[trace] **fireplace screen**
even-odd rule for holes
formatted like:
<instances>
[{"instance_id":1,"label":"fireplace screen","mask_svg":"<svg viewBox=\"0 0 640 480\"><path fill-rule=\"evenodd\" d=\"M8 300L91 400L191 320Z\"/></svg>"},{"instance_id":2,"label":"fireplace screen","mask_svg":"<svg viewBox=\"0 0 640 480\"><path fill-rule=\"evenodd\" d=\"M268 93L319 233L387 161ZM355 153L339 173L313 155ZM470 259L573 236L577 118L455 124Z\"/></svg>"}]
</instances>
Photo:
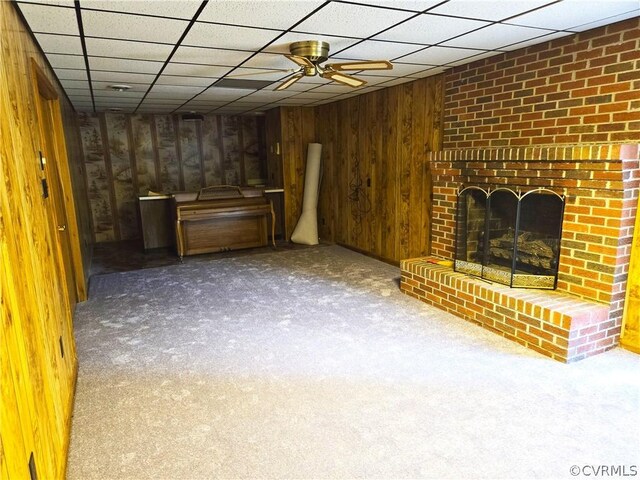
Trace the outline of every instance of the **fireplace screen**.
<instances>
[{"instance_id":1,"label":"fireplace screen","mask_svg":"<svg viewBox=\"0 0 640 480\"><path fill-rule=\"evenodd\" d=\"M475 275L485 279L514 287L556 289L560 245L565 198L550 190L541 188L522 193L503 187L487 190L477 187L467 187L460 191L457 197L455 271Z\"/></svg>"}]
</instances>

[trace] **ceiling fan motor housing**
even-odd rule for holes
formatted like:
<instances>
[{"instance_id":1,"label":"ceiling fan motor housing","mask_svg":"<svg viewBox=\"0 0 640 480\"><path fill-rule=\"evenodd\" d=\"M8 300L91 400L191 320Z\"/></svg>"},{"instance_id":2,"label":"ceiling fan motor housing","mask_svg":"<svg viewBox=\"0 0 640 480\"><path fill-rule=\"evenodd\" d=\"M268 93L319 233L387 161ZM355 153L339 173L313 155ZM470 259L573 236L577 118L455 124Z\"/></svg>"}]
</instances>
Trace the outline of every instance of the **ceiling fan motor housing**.
<instances>
[{"instance_id":1,"label":"ceiling fan motor housing","mask_svg":"<svg viewBox=\"0 0 640 480\"><path fill-rule=\"evenodd\" d=\"M295 42L290 45L290 54L298 56L305 57L315 64L323 62L328 59L329 49L329 43L321 41L311 40L313 41L305 41Z\"/></svg>"}]
</instances>

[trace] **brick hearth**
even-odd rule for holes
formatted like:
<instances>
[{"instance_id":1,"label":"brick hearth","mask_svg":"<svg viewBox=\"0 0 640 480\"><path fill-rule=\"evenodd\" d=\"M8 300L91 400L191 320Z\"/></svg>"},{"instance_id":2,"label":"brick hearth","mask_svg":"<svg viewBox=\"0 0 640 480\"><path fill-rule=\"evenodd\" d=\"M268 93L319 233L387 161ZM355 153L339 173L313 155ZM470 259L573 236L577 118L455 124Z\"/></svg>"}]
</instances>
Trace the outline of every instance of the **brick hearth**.
<instances>
[{"instance_id":1,"label":"brick hearth","mask_svg":"<svg viewBox=\"0 0 640 480\"><path fill-rule=\"evenodd\" d=\"M525 190L544 186L566 196L557 291L551 292L513 289L480 281L418 259L402 261L402 291L426 302L452 312L561 361L574 361L600 352L618 345L640 179L638 145L596 145L581 147L539 147L441 151L428 154L433 176L432 254L436 257L453 260L454 256L456 194L460 186L476 185L485 188L504 185Z\"/></svg>"},{"instance_id":2,"label":"brick hearth","mask_svg":"<svg viewBox=\"0 0 640 480\"><path fill-rule=\"evenodd\" d=\"M609 311L607 305L580 299L574 296L546 290L513 289L499 284L491 284L476 278L454 272L450 268L430 263L428 259L411 259L401 261L401 289L409 295L482 326L509 339L563 362L575 361L613 347L620 330L613 321L608 321Z\"/></svg>"}]
</instances>

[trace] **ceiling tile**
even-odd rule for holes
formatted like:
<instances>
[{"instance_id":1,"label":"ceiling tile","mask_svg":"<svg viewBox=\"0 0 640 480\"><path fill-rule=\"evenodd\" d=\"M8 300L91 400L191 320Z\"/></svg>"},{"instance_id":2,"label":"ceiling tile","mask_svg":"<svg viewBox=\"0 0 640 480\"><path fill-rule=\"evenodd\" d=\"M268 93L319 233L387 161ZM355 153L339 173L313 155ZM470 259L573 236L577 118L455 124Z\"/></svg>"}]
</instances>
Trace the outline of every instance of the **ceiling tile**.
<instances>
[{"instance_id":1,"label":"ceiling tile","mask_svg":"<svg viewBox=\"0 0 640 480\"><path fill-rule=\"evenodd\" d=\"M538 37L551 33L549 30L501 24L495 24L487 27L443 43L442 46L452 46L468 48L497 49L517 42L529 40Z\"/></svg>"},{"instance_id":2,"label":"ceiling tile","mask_svg":"<svg viewBox=\"0 0 640 480\"><path fill-rule=\"evenodd\" d=\"M83 55L82 45L79 36L74 36L36 33L35 35L38 42L42 49L46 53L62 53L78 55Z\"/></svg>"},{"instance_id":3,"label":"ceiling tile","mask_svg":"<svg viewBox=\"0 0 640 480\"><path fill-rule=\"evenodd\" d=\"M175 94L180 97L187 96L191 97L196 95L203 91L203 87L197 86L185 86L165 85L161 85L155 84L148 95L155 94L165 93L170 94Z\"/></svg>"},{"instance_id":4,"label":"ceiling tile","mask_svg":"<svg viewBox=\"0 0 640 480\"><path fill-rule=\"evenodd\" d=\"M489 52L484 52L462 59L455 61L450 62L446 64L447 67L451 67L465 64L477 61L478 60L495 56L501 54L502 52L491 51Z\"/></svg>"},{"instance_id":5,"label":"ceiling tile","mask_svg":"<svg viewBox=\"0 0 640 480\"><path fill-rule=\"evenodd\" d=\"M156 85L165 85L188 86L193 86L206 87L210 85L216 78L208 77L180 76L164 74L160 76L156 82Z\"/></svg>"},{"instance_id":6,"label":"ceiling tile","mask_svg":"<svg viewBox=\"0 0 640 480\"><path fill-rule=\"evenodd\" d=\"M640 15L640 10L634 10L622 14L616 15L598 20L575 26L570 29L574 32L580 32L617 22L627 19L636 17Z\"/></svg>"},{"instance_id":7,"label":"ceiling tile","mask_svg":"<svg viewBox=\"0 0 640 480\"><path fill-rule=\"evenodd\" d=\"M235 78L245 80L272 80L274 81L282 79L290 74L290 70L282 71L284 70L272 71L265 69L244 68L240 67L230 73L226 78Z\"/></svg>"},{"instance_id":8,"label":"ceiling tile","mask_svg":"<svg viewBox=\"0 0 640 480\"><path fill-rule=\"evenodd\" d=\"M441 65L456 61L464 58L479 54L484 52L478 50L464 49L459 48L434 46L401 58L398 62L415 63L419 63L433 65ZM397 65L397 62L394 62L394 69Z\"/></svg>"},{"instance_id":9,"label":"ceiling tile","mask_svg":"<svg viewBox=\"0 0 640 480\"><path fill-rule=\"evenodd\" d=\"M283 55L272 53L258 53L242 65L245 67L271 69L281 69L294 71L298 69L297 65Z\"/></svg>"},{"instance_id":10,"label":"ceiling tile","mask_svg":"<svg viewBox=\"0 0 640 480\"><path fill-rule=\"evenodd\" d=\"M238 49L257 51L269 43L282 33L279 31L240 27L196 22L191 29L183 41L182 45L191 46Z\"/></svg>"},{"instance_id":11,"label":"ceiling tile","mask_svg":"<svg viewBox=\"0 0 640 480\"><path fill-rule=\"evenodd\" d=\"M211 65L204 65L170 62L163 71L163 75L170 75L189 76L209 78L213 80L221 77L231 70L231 67Z\"/></svg>"},{"instance_id":12,"label":"ceiling tile","mask_svg":"<svg viewBox=\"0 0 640 480\"><path fill-rule=\"evenodd\" d=\"M78 69L55 68L55 72L56 76L61 80L65 79L74 80L87 80L86 68Z\"/></svg>"},{"instance_id":13,"label":"ceiling tile","mask_svg":"<svg viewBox=\"0 0 640 480\"><path fill-rule=\"evenodd\" d=\"M71 98L71 96L69 99L76 108L80 106L84 107L88 107L92 108L93 107L93 103L90 98L80 97L75 97Z\"/></svg>"},{"instance_id":14,"label":"ceiling tile","mask_svg":"<svg viewBox=\"0 0 640 480\"><path fill-rule=\"evenodd\" d=\"M153 105L155 106L144 107L140 107L136 109L136 114L152 114L171 113L175 110L173 106L165 106L161 107Z\"/></svg>"},{"instance_id":15,"label":"ceiling tile","mask_svg":"<svg viewBox=\"0 0 640 480\"><path fill-rule=\"evenodd\" d=\"M488 22L467 19L448 17L445 18L427 14L422 14L373 38L394 41L401 41L418 43L423 44L433 44L444 41L461 34L489 24Z\"/></svg>"},{"instance_id":16,"label":"ceiling tile","mask_svg":"<svg viewBox=\"0 0 640 480\"><path fill-rule=\"evenodd\" d=\"M74 4L75 4L74 0L26 0L26 3L32 3L45 5L58 6L74 8ZM18 0L19 3L24 3L23 0Z\"/></svg>"},{"instance_id":17,"label":"ceiling tile","mask_svg":"<svg viewBox=\"0 0 640 480\"><path fill-rule=\"evenodd\" d=\"M105 10L138 14L144 14L185 19L191 19L201 4L201 0L182 0L178 1L156 0L133 1L129 0L89 0L82 3L83 9Z\"/></svg>"},{"instance_id":18,"label":"ceiling tile","mask_svg":"<svg viewBox=\"0 0 640 480\"><path fill-rule=\"evenodd\" d=\"M77 110L88 111L93 110L93 102L85 100L75 100L71 99L71 101L73 105Z\"/></svg>"},{"instance_id":19,"label":"ceiling tile","mask_svg":"<svg viewBox=\"0 0 640 480\"><path fill-rule=\"evenodd\" d=\"M201 64L206 65L235 66L242 62L250 56L251 52L228 50L209 48L200 48L184 46L180 46L172 58L172 62Z\"/></svg>"},{"instance_id":20,"label":"ceiling tile","mask_svg":"<svg viewBox=\"0 0 640 480\"><path fill-rule=\"evenodd\" d=\"M96 105L96 112L107 112L112 114L131 113L135 112L135 106L115 106L111 105L105 106L100 106Z\"/></svg>"},{"instance_id":21,"label":"ceiling tile","mask_svg":"<svg viewBox=\"0 0 640 480\"><path fill-rule=\"evenodd\" d=\"M248 109L264 105L264 102L258 102L240 101L245 99L240 99L236 101L235 101L230 104L228 104L228 106L240 108Z\"/></svg>"},{"instance_id":22,"label":"ceiling tile","mask_svg":"<svg viewBox=\"0 0 640 480\"><path fill-rule=\"evenodd\" d=\"M130 73L106 71L92 70L91 75L93 82L126 83L125 84L131 83L150 84L154 80L156 75L153 74Z\"/></svg>"},{"instance_id":23,"label":"ceiling tile","mask_svg":"<svg viewBox=\"0 0 640 480\"><path fill-rule=\"evenodd\" d=\"M280 99L289 97L295 94L296 92L289 90L277 91L270 89L262 89L264 90L256 91L251 93L245 98L249 98L253 101L275 101Z\"/></svg>"},{"instance_id":24,"label":"ceiling tile","mask_svg":"<svg viewBox=\"0 0 640 480\"><path fill-rule=\"evenodd\" d=\"M211 87L202 93L198 98L203 99L236 99L247 95L253 92L252 90L242 89L225 88L217 87Z\"/></svg>"},{"instance_id":25,"label":"ceiling tile","mask_svg":"<svg viewBox=\"0 0 640 480\"><path fill-rule=\"evenodd\" d=\"M392 26L412 16L412 12L401 11L344 3L330 3L293 29L293 31L363 38L371 36L384 29Z\"/></svg>"},{"instance_id":26,"label":"ceiling tile","mask_svg":"<svg viewBox=\"0 0 640 480\"><path fill-rule=\"evenodd\" d=\"M638 0L565 0L539 10L513 18L508 23L519 25L555 29L570 29L587 23L601 20L605 18L635 10L640 14L640 6Z\"/></svg>"},{"instance_id":27,"label":"ceiling tile","mask_svg":"<svg viewBox=\"0 0 640 480\"><path fill-rule=\"evenodd\" d=\"M354 88L349 86L343 85L336 82L329 82L318 87L313 90L314 92L323 93L333 93L337 94L344 93L348 93L353 92Z\"/></svg>"},{"instance_id":28,"label":"ceiling tile","mask_svg":"<svg viewBox=\"0 0 640 480\"><path fill-rule=\"evenodd\" d=\"M389 81L384 84L385 87L388 87L406 83L411 82L417 80L414 78L403 77L395 79Z\"/></svg>"},{"instance_id":29,"label":"ceiling tile","mask_svg":"<svg viewBox=\"0 0 640 480\"><path fill-rule=\"evenodd\" d=\"M429 9L443 1L444 0L349 0L357 3L361 3L374 6L388 7L390 8L408 10L414 12L420 12Z\"/></svg>"},{"instance_id":30,"label":"ceiling tile","mask_svg":"<svg viewBox=\"0 0 640 480\"><path fill-rule=\"evenodd\" d=\"M116 92L111 89L107 87L100 89L94 89L93 92L95 98L102 97L111 97L119 99L142 99L147 89L146 87L135 87L130 90L121 92Z\"/></svg>"},{"instance_id":31,"label":"ceiling tile","mask_svg":"<svg viewBox=\"0 0 640 480\"><path fill-rule=\"evenodd\" d=\"M433 13L485 20L496 21L506 19L512 16L520 14L539 7L543 5L552 3L556 0L519 0L515 1L493 0L452 0L432 9L429 13Z\"/></svg>"},{"instance_id":32,"label":"ceiling tile","mask_svg":"<svg viewBox=\"0 0 640 480\"><path fill-rule=\"evenodd\" d=\"M341 51L336 56L344 59L363 60L368 60L391 59L412 53L424 47L413 44L389 42L372 40L366 40L359 44Z\"/></svg>"},{"instance_id":33,"label":"ceiling tile","mask_svg":"<svg viewBox=\"0 0 640 480\"><path fill-rule=\"evenodd\" d=\"M119 82L114 82L92 81L92 84L94 91L108 89L106 88ZM147 91L151 84L143 84L128 82L127 84L131 86L137 90L135 91ZM114 95L117 95L118 92L114 92Z\"/></svg>"},{"instance_id":34,"label":"ceiling tile","mask_svg":"<svg viewBox=\"0 0 640 480\"><path fill-rule=\"evenodd\" d=\"M87 97L91 100L91 91L87 88L70 88L65 90L67 94L71 97Z\"/></svg>"},{"instance_id":35,"label":"ceiling tile","mask_svg":"<svg viewBox=\"0 0 640 480\"><path fill-rule=\"evenodd\" d=\"M315 100L309 99L302 99L295 97L289 97L291 98L284 99L280 101L279 100L279 104L284 105L295 105L302 106L309 105L315 102Z\"/></svg>"},{"instance_id":36,"label":"ceiling tile","mask_svg":"<svg viewBox=\"0 0 640 480\"><path fill-rule=\"evenodd\" d=\"M27 4L21 3L19 7L33 32L46 33L54 33L72 35L79 35L77 23L76 13L74 8L70 8L42 5Z\"/></svg>"},{"instance_id":37,"label":"ceiling tile","mask_svg":"<svg viewBox=\"0 0 640 480\"><path fill-rule=\"evenodd\" d=\"M133 98L127 99L120 99L109 97L96 97L95 102L96 108L103 107L114 107L131 106L135 107L140 103L140 99Z\"/></svg>"},{"instance_id":38,"label":"ceiling tile","mask_svg":"<svg viewBox=\"0 0 640 480\"><path fill-rule=\"evenodd\" d=\"M379 77L394 77L411 75L416 74L432 67L432 65L412 64L408 64L393 62L393 70L371 70L367 71L367 75Z\"/></svg>"},{"instance_id":39,"label":"ceiling tile","mask_svg":"<svg viewBox=\"0 0 640 480\"><path fill-rule=\"evenodd\" d=\"M292 94L301 92L309 90L311 88L315 87L315 84L303 83L299 81L288 87L286 91ZM262 91L272 91L277 86L279 82L272 85Z\"/></svg>"},{"instance_id":40,"label":"ceiling tile","mask_svg":"<svg viewBox=\"0 0 640 480\"><path fill-rule=\"evenodd\" d=\"M161 113L170 113L175 111L176 109L181 108L184 102L180 102L168 104L159 104L154 101L152 103L144 102L139 106L137 107L136 112L139 113L152 113L156 114Z\"/></svg>"},{"instance_id":41,"label":"ceiling tile","mask_svg":"<svg viewBox=\"0 0 640 480\"><path fill-rule=\"evenodd\" d=\"M295 85L299 84L303 85L305 84L309 86L310 89L313 85L318 85L327 83L327 80L317 75L314 76L306 76L300 79ZM338 60L340 59L336 59L334 60Z\"/></svg>"},{"instance_id":42,"label":"ceiling tile","mask_svg":"<svg viewBox=\"0 0 640 480\"><path fill-rule=\"evenodd\" d=\"M331 98L333 99L322 100L315 102L311 105L315 106L322 105L330 103L334 103L336 100L335 98Z\"/></svg>"},{"instance_id":43,"label":"ceiling tile","mask_svg":"<svg viewBox=\"0 0 640 480\"><path fill-rule=\"evenodd\" d=\"M74 88L89 89L89 84L88 80L75 80L63 79L59 79L61 84L62 85L64 89L70 89Z\"/></svg>"},{"instance_id":44,"label":"ceiling tile","mask_svg":"<svg viewBox=\"0 0 640 480\"><path fill-rule=\"evenodd\" d=\"M183 103L191 99L195 95L187 93L180 93L172 91L157 91L153 92L150 92L146 97L147 100L158 99L164 99L171 100L176 102Z\"/></svg>"},{"instance_id":45,"label":"ceiling tile","mask_svg":"<svg viewBox=\"0 0 640 480\"><path fill-rule=\"evenodd\" d=\"M77 94L79 95L69 95L69 99L75 104L76 103L91 105L92 107L93 103L90 95L81 95Z\"/></svg>"},{"instance_id":46,"label":"ceiling tile","mask_svg":"<svg viewBox=\"0 0 640 480\"><path fill-rule=\"evenodd\" d=\"M324 0L307 0L303 1L279 0L263 0L249 2L245 0L210 1L199 17L198 21L206 21L286 30L292 26L322 4Z\"/></svg>"},{"instance_id":47,"label":"ceiling tile","mask_svg":"<svg viewBox=\"0 0 640 480\"><path fill-rule=\"evenodd\" d=\"M226 100L221 101L207 100L202 100L194 99L185 104L182 108L198 111L208 109L206 108L211 108L225 105L230 101Z\"/></svg>"},{"instance_id":48,"label":"ceiling tile","mask_svg":"<svg viewBox=\"0 0 640 480\"><path fill-rule=\"evenodd\" d=\"M341 37L328 35L323 35L304 33L289 32L279 38L278 38L271 44L264 49L264 52L286 54L290 53L289 47L291 43L302 41L316 40L328 42L330 45L329 55L351 46L360 41L360 39L356 38Z\"/></svg>"},{"instance_id":49,"label":"ceiling tile","mask_svg":"<svg viewBox=\"0 0 640 480\"><path fill-rule=\"evenodd\" d=\"M316 89L309 91L300 93L293 96L291 98L311 99L315 101L316 100L330 98L335 96L335 93L318 91Z\"/></svg>"},{"instance_id":50,"label":"ceiling tile","mask_svg":"<svg viewBox=\"0 0 640 480\"><path fill-rule=\"evenodd\" d=\"M86 68L84 57L79 55L71 55L57 54L53 53L51 54L47 54L46 56L51 65L54 69L59 68L64 68L81 69Z\"/></svg>"},{"instance_id":51,"label":"ceiling tile","mask_svg":"<svg viewBox=\"0 0 640 480\"><path fill-rule=\"evenodd\" d=\"M248 111L252 109L254 107L246 107L229 105L225 105L225 106L213 109L219 111L216 113L223 113L236 114Z\"/></svg>"},{"instance_id":52,"label":"ceiling tile","mask_svg":"<svg viewBox=\"0 0 640 480\"><path fill-rule=\"evenodd\" d=\"M100 57L89 57L89 63L92 70L103 70L117 72L145 73L150 74L157 74L164 64L161 62L136 60Z\"/></svg>"},{"instance_id":53,"label":"ceiling tile","mask_svg":"<svg viewBox=\"0 0 640 480\"><path fill-rule=\"evenodd\" d=\"M249 96L238 99L232 103L235 105L243 105L247 104L248 105L257 106L264 105L265 101L258 98L254 98L253 95L249 95Z\"/></svg>"},{"instance_id":54,"label":"ceiling tile","mask_svg":"<svg viewBox=\"0 0 640 480\"><path fill-rule=\"evenodd\" d=\"M119 40L86 38L86 42L87 52L89 56L99 56L158 61L163 62L167 59L173 48L171 45Z\"/></svg>"},{"instance_id":55,"label":"ceiling tile","mask_svg":"<svg viewBox=\"0 0 640 480\"><path fill-rule=\"evenodd\" d=\"M510 51L541 43L566 36L573 35L573 33L569 32L557 32L540 37L517 43L502 47L501 50L506 51Z\"/></svg>"},{"instance_id":56,"label":"ceiling tile","mask_svg":"<svg viewBox=\"0 0 640 480\"><path fill-rule=\"evenodd\" d=\"M180 38L189 23L183 20L161 18L99 11L82 10L82 18L85 36L136 40L165 43L174 43Z\"/></svg>"},{"instance_id":57,"label":"ceiling tile","mask_svg":"<svg viewBox=\"0 0 640 480\"><path fill-rule=\"evenodd\" d=\"M447 70L450 67L433 67L418 73L412 74L411 73L411 78L414 79L423 78L439 74ZM388 84L386 83L382 86L386 87Z\"/></svg>"}]
</instances>

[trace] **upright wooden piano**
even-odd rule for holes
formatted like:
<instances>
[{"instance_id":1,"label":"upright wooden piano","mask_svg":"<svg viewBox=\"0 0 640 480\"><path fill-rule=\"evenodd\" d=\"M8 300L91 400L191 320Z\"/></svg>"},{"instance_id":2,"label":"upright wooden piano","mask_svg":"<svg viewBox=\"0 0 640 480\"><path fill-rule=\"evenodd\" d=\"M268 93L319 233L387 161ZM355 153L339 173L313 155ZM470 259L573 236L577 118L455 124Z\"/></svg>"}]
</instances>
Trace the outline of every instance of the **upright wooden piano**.
<instances>
[{"instance_id":1,"label":"upright wooden piano","mask_svg":"<svg viewBox=\"0 0 640 480\"><path fill-rule=\"evenodd\" d=\"M275 215L271 201L266 198L262 190L253 188L244 189L232 186L204 187L199 193L196 200L181 201L179 197L174 197L174 209L177 252L180 257L197 254L264 246L268 245L267 218L271 215L271 240L275 248L274 233Z\"/></svg>"}]
</instances>

